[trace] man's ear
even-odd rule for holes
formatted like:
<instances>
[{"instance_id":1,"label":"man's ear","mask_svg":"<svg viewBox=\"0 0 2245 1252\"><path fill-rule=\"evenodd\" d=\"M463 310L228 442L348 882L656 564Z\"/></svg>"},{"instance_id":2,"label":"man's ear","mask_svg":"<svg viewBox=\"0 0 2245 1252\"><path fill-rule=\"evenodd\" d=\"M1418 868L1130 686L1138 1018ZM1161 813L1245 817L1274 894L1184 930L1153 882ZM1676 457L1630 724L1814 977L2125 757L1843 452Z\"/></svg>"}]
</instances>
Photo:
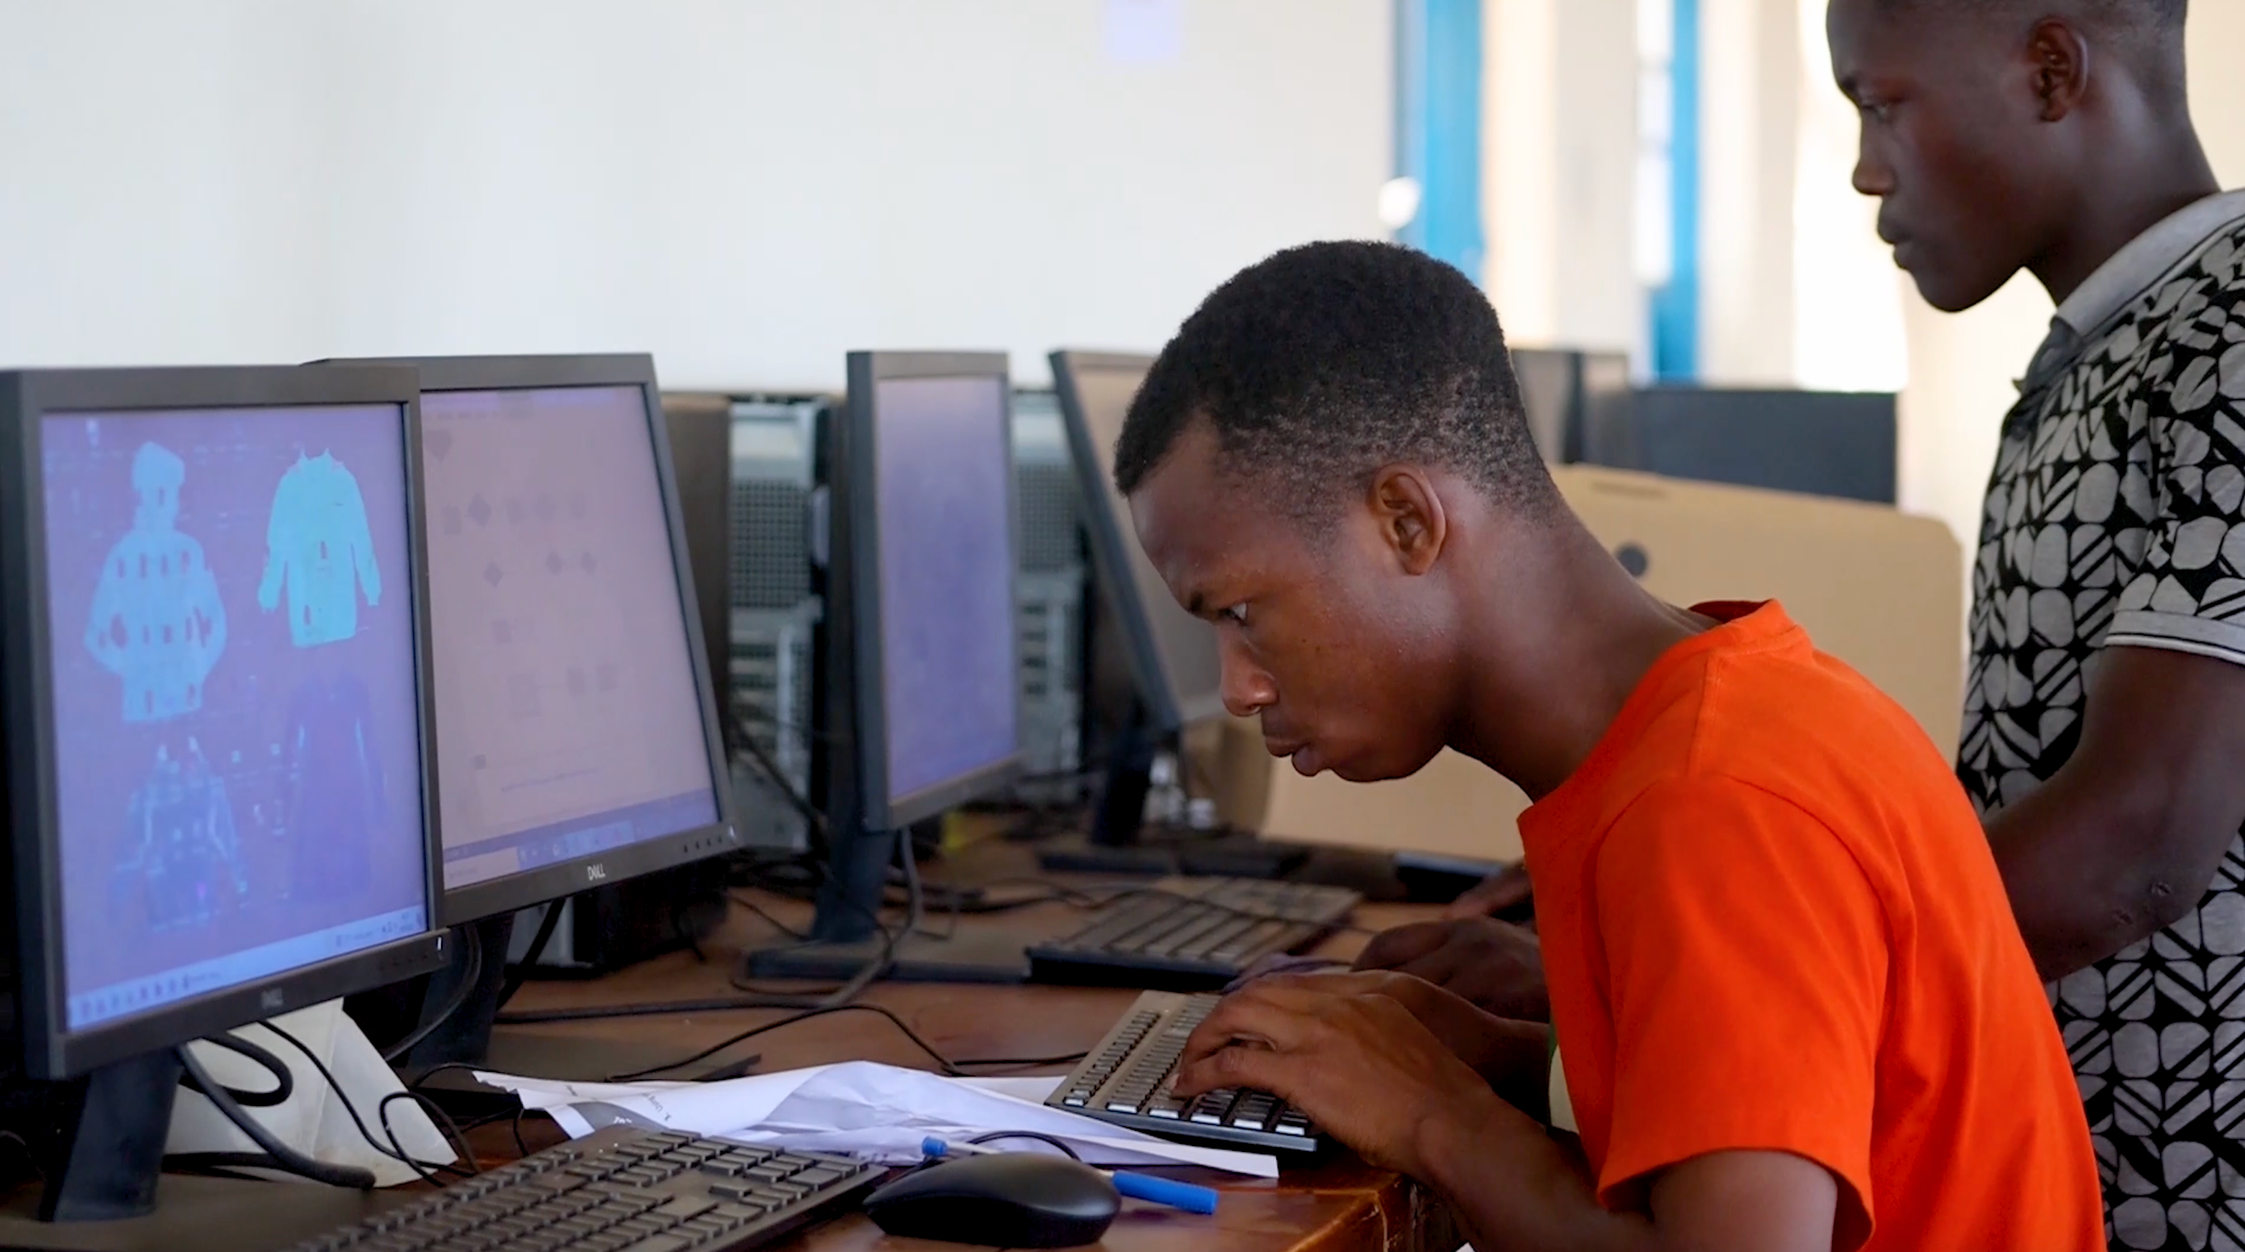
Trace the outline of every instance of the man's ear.
<instances>
[{"instance_id":1,"label":"man's ear","mask_svg":"<svg viewBox=\"0 0 2245 1252\"><path fill-rule=\"evenodd\" d=\"M1447 514L1442 501L1425 472L1415 465L1392 465L1377 471L1369 493L1369 502L1381 536L1404 572L1416 576L1430 570L1447 541Z\"/></svg>"},{"instance_id":2,"label":"man's ear","mask_svg":"<svg viewBox=\"0 0 2245 1252\"><path fill-rule=\"evenodd\" d=\"M2033 66L2032 84L2039 100L2041 121L2052 122L2061 121L2078 107L2087 93L2090 70L2090 48L2088 42L2074 26L2058 18L2046 18L2036 24L2030 33L2027 51Z\"/></svg>"}]
</instances>

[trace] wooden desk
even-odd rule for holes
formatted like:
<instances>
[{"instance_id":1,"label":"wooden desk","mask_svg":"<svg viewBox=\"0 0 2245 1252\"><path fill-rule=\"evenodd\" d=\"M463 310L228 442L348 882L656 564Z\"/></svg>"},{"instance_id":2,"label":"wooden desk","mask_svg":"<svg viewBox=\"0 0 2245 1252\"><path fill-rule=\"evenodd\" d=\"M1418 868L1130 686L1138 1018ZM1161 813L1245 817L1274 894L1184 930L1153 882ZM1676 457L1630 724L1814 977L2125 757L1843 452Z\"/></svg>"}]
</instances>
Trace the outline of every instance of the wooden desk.
<instances>
[{"instance_id":1,"label":"wooden desk","mask_svg":"<svg viewBox=\"0 0 2245 1252\"><path fill-rule=\"evenodd\" d=\"M1408 1179L1345 1158L1287 1170L1275 1181L1244 1179L1201 1170L1176 1173L1225 1191L1217 1216L1203 1217L1131 1205L1116 1222L1102 1244L1115 1252L1217 1247L1225 1252L1453 1252L1462 1241L1445 1207ZM1127 990L1034 986L980 986L878 983L865 994L862 1002L886 1006L951 1060L1057 1056L1089 1050L1135 997ZM679 953L601 981L531 983L513 1007L554 1008L709 998L729 993L728 973L741 950L785 940L745 909L736 909L701 963ZM872 1015L844 1014L814 1019L758 1036L739 1051L762 1053L764 1072L857 1058L928 1069L935 1064L889 1023ZM754 1010L501 1028L519 1042L538 1037L602 1043L663 1060L681 1058L753 1026L785 1017L785 1010ZM829 1252L917 1247L913 1241L889 1240L859 1214L815 1229L787 1246ZM1056 902L992 917L959 919L962 928L1006 927L1026 935L1058 934L1081 924L1082 913ZM938 881L986 882L1023 873L1026 856L1018 849L998 847L972 851L934 876ZM1427 909L1369 904L1359 911L1358 925L1374 929L1429 915ZM806 906L760 894L756 902L792 926L809 922ZM1350 955L1365 941L1362 935L1340 935L1320 950Z\"/></svg>"}]
</instances>

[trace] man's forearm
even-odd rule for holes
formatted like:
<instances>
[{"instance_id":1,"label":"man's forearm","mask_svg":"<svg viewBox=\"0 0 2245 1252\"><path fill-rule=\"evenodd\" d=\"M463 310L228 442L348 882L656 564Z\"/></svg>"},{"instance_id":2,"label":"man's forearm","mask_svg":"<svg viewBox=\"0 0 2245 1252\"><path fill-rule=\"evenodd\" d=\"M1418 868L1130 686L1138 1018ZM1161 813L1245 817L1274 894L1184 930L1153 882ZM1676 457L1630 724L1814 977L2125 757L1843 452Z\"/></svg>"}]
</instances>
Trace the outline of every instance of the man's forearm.
<instances>
[{"instance_id":1,"label":"man's forearm","mask_svg":"<svg viewBox=\"0 0 2245 1252\"><path fill-rule=\"evenodd\" d=\"M2163 816L2152 806L2097 794L2093 789L2066 786L2062 777L1988 818L1985 825L2017 921L2041 977L2053 981L2110 956L2174 923L2203 893L2219 858L2194 857L2162 834Z\"/></svg>"},{"instance_id":2,"label":"man's forearm","mask_svg":"<svg viewBox=\"0 0 2245 1252\"><path fill-rule=\"evenodd\" d=\"M1641 1216L1609 1214L1598 1205L1592 1183L1540 1125L1518 1109L1496 1103L1491 1108L1466 1111L1426 1123L1419 1151L1424 1166L1413 1172L1445 1198L1459 1216L1474 1247L1482 1249L1566 1249L1572 1252L1649 1252L1659 1246L1653 1226Z\"/></svg>"}]
</instances>

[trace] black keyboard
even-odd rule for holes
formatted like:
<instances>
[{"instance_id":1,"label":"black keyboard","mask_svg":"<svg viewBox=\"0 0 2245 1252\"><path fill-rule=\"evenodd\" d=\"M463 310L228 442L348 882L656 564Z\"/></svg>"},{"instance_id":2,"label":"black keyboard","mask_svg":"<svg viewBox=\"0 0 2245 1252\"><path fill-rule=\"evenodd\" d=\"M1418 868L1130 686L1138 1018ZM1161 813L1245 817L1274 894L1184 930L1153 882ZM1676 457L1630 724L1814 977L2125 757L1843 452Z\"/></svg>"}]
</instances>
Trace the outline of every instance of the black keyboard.
<instances>
[{"instance_id":1,"label":"black keyboard","mask_svg":"<svg viewBox=\"0 0 2245 1252\"><path fill-rule=\"evenodd\" d=\"M1220 988L1267 954L1297 951L1330 933L1362 899L1360 893L1339 887L1245 879L1176 877L1124 894L1100 908L1082 931L1028 948L1031 981L1083 985L1119 985L1177 990Z\"/></svg>"},{"instance_id":2,"label":"black keyboard","mask_svg":"<svg viewBox=\"0 0 2245 1252\"><path fill-rule=\"evenodd\" d=\"M846 1210L887 1174L886 1168L843 1158L751 1148L679 1133L612 1127L452 1185L413 1204L296 1245L292 1252L665 1252L725 1252L762 1247L815 1220Z\"/></svg>"},{"instance_id":3,"label":"black keyboard","mask_svg":"<svg viewBox=\"0 0 2245 1252\"><path fill-rule=\"evenodd\" d=\"M1258 1091L1224 1090L1185 1100L1169 1093L1165 1082L1175 1069L1186 1039L1221 999L1213 994L1189 995L1154 991L1143 993L1096 1049L1056 1088L1046 1105L1170 1139L1280 1152L1315 1152L1327 1145L1305 1115L1275 1097Z\"/></svg>"}]
</instances>

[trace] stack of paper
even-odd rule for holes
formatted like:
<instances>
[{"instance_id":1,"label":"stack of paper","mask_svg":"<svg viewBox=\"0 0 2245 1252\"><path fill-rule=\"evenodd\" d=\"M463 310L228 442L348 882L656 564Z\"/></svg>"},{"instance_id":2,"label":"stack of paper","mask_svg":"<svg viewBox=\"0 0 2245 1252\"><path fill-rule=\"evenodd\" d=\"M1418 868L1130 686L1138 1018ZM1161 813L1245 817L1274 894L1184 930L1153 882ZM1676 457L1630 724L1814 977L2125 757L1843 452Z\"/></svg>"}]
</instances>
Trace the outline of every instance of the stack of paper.
<instances>
[{"instance_id":1,"label":"stack of paper","mask_svg":"<svg viewBox=\"0 0 2245 1252\"><path fill-rule=\"evenodd\" d=\"M959 1142L996 1131L1032 1131L1062 1139L1092 1164L1121 1168L1189 1164L1264 1178L1277 1176L1277 1162L1271 1155L1180 1145L1042 1105L1059 1078L952 1078L871 1062L850 1062L710 1083L583 1084L479 1073L481 1082L517 1093L527 1109L546 1111L574 1138L617 1123L669 1129L763 1146L847 1155L894 1164L917 1163L922 1139L931 1136ZM992 1145L1036 1150L1036 1141Z\"/></svg>"}]
</instances>

